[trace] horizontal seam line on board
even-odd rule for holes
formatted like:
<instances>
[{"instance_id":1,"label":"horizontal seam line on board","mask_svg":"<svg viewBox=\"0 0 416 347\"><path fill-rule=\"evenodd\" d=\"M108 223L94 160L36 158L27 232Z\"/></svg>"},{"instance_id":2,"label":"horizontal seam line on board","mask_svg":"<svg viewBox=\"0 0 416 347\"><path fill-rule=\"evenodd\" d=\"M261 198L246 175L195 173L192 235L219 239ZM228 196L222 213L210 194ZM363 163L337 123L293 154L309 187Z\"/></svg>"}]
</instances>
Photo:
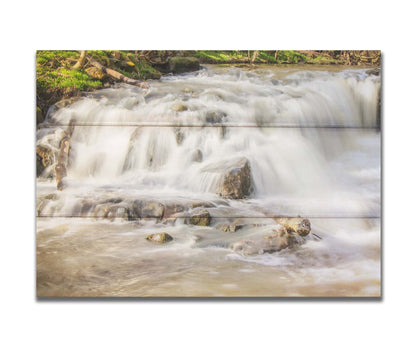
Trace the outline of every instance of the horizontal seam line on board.
<instances>
[{"instance_id":1,"label":"horizontal seam line on board","mask_svg":"<svg viewBox=\"0 0 416 347\"><path fill-rule=\"evenodd\" d=\"M135 126L140 127L168 127L181 128L179 127L187 128L199 128L203 127L210 128L270 128L295 129L297 128L302 129L352 129L375 130L379 130L381 127L373 126L364 127L360 126L328 125L278 125L268 124L264 125L246 124L177 124L147 124L139 123L121 124L113 123L115 124L87 123L82 123L78 124L44 124L39 127L42 128L65 127L65 126L72 127L83 127L81 126L89 127L98 126L106 127L104 126L119 127L131 127Z\"/></svg>"},{"instance_id":2,"label":"horizontal seam line on board","mask_svg":"<svg viewBox=\"0 0 416 347\"><path fill-rule=\"evenodd\" d=\"M380 219L380 216L340 216L342 217L336 216L285 216L279 215L277 216L257 216L259 217L251 216L210 216L210 218L216 218L220 219L231 218L261 219L280 218L296 218L319 219ZM124 218L122 217L98 217L86 216L66 215L68 216L62 215L38 215L37 218L75 218L98 219L109 219ZM160 219L164 216L143 216L141 217L127 217L131 220L138 219ZM173 217L179 219L183 219L192 217L191 215L189 216ZM201 218L205 218L202 215Z\"/></svg>"}]
</instances>

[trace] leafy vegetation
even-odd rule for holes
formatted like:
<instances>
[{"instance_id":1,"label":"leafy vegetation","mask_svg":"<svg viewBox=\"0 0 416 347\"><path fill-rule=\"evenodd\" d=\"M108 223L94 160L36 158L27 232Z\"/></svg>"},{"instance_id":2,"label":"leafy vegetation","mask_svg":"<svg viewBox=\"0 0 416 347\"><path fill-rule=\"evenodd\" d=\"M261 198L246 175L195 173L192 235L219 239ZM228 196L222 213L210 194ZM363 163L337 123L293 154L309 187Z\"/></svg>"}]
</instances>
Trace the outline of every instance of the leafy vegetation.
<instances>
[{"instance_id":1,"label":"leafy vegetation","mask_svg":"<svg viewBox=\"0 0 416 347\"><path fill-rule=\"evenodd\" d=\"M75 51L38 51L36 57L36 87L37 103L41 110L45 113L49 105L64 97L75 95L82 91L92 90L102 86L102 82L89 76L84 70L71 70L71 67L75 64L79 57L79 53Z\"/></svg>"},{"instance_id":2,"label":"leafy vegetation","mask_svg":"<svg viewBox=\"0 0 416 347\"><path fill-rule=\"evenodd\" d=\"M282 64L288 64L303 62L307 62L308 60L307 56L292 50L280 51L248 51L195 51L194 56L203 60L203 62L220 63L252 63L250 62L257 63Z\"/></svg>"},{"instance_id":3,"label":"leafy vegetation","mask_svg":"<svg viewBox=\"0 0 416 347\"><path fill-rule=\"evenodd\" d=\"M170 72L168 62L171 57L177 56L198 58L200 63L223 64L314 64L379 65L381 56L379 51L305 51L283 50L278 51L254 50L227 50L167 51L127 51L105 50L87 51L89 57L105 67L114 70L131 79L138 80L156 79L161 77L162 73ZM38 51L36 55L37 78L36 85L37 105L44 115L49 106L63 98L77 95L84 91L88 91L103 87L114 81L97 67L92 66L88 60L74 69L75 64L81 59L78 51L61 50L59 51Z\"/></svg>"}]
</instances>

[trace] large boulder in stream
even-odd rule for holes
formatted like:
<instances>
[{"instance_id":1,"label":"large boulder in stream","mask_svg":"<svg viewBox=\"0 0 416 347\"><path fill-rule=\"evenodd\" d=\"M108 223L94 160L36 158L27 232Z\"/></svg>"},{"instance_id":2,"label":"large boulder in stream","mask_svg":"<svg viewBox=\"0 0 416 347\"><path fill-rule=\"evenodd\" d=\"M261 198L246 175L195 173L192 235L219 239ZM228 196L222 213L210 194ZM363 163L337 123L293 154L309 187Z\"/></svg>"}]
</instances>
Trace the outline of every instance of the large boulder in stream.
<instances>
[{"instance_id":1,"label":"large boulder in stream","mask_svg":"<svg viewBox=\"0 0 416 347\"><path fill-rule=\"evenodd\" d=\"M132 207L133 213L135 217L144 218L155 218L159 220L163 218L164 214L164 210L165 208L163 204L157 201L139 200L135 200Z\"/></svg>"},{"instance_id":2,"label":"large boulder in stream","mask_svg":"<svg viewBox=\"0 0 416 347\"><path fill-rule=\"evenodd\" d=\"M305 242L304 237L308 235L309 231L306 235L306 227L300 227L296 230L289 226L287 227L283 225L277 225L272 231L266 234L259 234L250 238L237 241L231 244L230 248L234 251L243 255L253 255L258 254L279 252L280 251L287 248L292 248ZM299 225L295 220L294 222L287 225ZM306 219L302 219L308 222L310 232L310 222ZM296 218L287 218L287 220L292 219L298 219Z\"/></svg>"},{"instance_id":3,"label":"large boulder in stream","mask_svg":"<svg viewBox=\"0 0 416 347\"><path fill-rule=\"evenodd\" d=\"M38 177L43 174L43 173L47 167L51 166L54 162L55 154L52 148L44 145L37 145L36 148L36 173L37 177Z\"/></svg>"},{"instance_id":4,"label":"large boulder in stream","mask_svg":"<svg viewBox=\"0 0 416 347\"><path fill-rule=\"evenodd\" d=\"M309 220L305 218L299 217L278 217L274 219L277 223L285 227L289 232L298 234L299 236L304 237L305 237L310 233L311 229L311 225Z\"/></svg>"},{"instance_id":5,"label":"large boulder in stream","mask_svg":"<svg viewBox=\"0 0 416 347\"><path fill-rule=\"evenodd\" d=\"M147 235L145 238L147 240L152 241L158 243L165 243L173 240L172 236L167 233L163 232L159 233L156 233Z\"/></svg>"},{"instance_id":6,"label":"large boulder in stream","mask_svg":"<svg viewBox=\"0 0 416 347\"><path fill-rule=\"evenodd\" d=\"M222 182L218 188L217 193L222 197L228 199L241 199L245 198L249 196L252 190L252 184L251 171L249 163L246 158L242 158L229 164L225 171Z\"/></svg>"},{"instance_id":7,"label":"large boulder in stream","mask_svg":"<svg viewBox=\"0 0 416 347\"><path fill-rule=\"evenodd\" d=\"M205 122L211 124L213 124L222 123L223 119L224 119L228 116L227 115L225 112L221 111L208 111L205 116Z\"/></svg>"},{"instance_id":8,"label":"large boulder in stream","mask_svg":"<svg viewBox=\"0 0 416 347\"><path fill-rule=\"evenodd\" d=\"M211 223L211 216L208 210L199 210L192 212L189 218L189 219L186 220L187 224L190 224L200 226L209 226Z\"/></svg>"},{"instance_id":9,"label":"large boulder in stream","mask_svg":"<svg viewBox=\"0 0 416 347\"><path fill-rule=\"evenodd\" d=\"M67 139L68 135L65 131L59 128L51 129L44 129L38 130L37 134L36 151L36 171L37 177L42 176L40 177L51 179L55 177L55 165L58 163L62 145L64 139Z\"/></svg>"}]
</instances>

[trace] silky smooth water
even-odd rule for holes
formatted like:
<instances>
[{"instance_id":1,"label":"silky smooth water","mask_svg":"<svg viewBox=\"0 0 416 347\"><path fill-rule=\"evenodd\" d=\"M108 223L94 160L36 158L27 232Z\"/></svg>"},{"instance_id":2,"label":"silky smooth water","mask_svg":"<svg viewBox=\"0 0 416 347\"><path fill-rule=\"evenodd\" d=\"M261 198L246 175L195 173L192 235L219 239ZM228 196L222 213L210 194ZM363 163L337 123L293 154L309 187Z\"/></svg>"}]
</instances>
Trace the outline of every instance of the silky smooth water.
<instances>
[{"instance_id":1,"label":"silky smooth water","mask_svg":"<svg viewBox=\"0 0 416 347\"><path fill-rule=\"evenodd\" d=\"M249 70L226 67L207 67L198 72L176 76L167 76L151 83L148 91L125 85L91 94L64 108L50 112L44 125L37 135L39 142L53 146L49 134L72 124L70 163L63 191L57 193L54 182L41 177L37 182L38 200L52 191L58 198L47 201L37 222L37 289L40 296L369 296L380 295L380 132L376 129L380 78L367 73L365 69L325 69L263 67ZM248 227L233 234L222 232L210 227L188 226L179 221L172 225L165 225L151 219L137 220L99 220L90 215L79 214L79 201L86 198L98 201L104 198L124 200L144 197L164 201L204 200L215 204L214 217L240 217L253 218L266 229L276 223L268 217L283 215L310 217L312 231L321 238L311 238L300 247L271 254L244 256L228 249L230 243L265 231L258 227ZM221 182L220 169L237 158L247 158L250 164L254 192L247 200L224 200L215 193ZM152 244L144 239L146 234L167 231L175 240L165 245ZM197 150L203 155L200 162L192 160Z\"/></svg>"}]
</instances>

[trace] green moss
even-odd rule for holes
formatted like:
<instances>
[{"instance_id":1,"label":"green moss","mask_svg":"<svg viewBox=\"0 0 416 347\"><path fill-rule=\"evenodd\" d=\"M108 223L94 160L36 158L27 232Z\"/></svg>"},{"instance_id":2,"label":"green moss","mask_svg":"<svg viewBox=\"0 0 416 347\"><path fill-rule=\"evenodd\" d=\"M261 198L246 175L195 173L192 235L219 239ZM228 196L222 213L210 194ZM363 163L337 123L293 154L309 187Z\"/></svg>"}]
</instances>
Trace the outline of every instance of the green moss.
<instances>
[{"instance_id":1,"label":"green moss","mask_svg":"<svg viewBox=\"0 0 416 347\"><path fill-rule=\"evenodd\" d=\"M65 97L70 97L78 94L82 91L94 90L102 85L102 81L91 78L84 70L71 70L80 57L79 52L75 51L37 51L36 56L36 89L37 105L41 110L45 114L49 106Z\"/></svg>"},{"instance_id":2,"label":"green moss","mask_svg":"<svg viewBox=\"0 0 416 347\"><path fill-rule=\"evenodd\" d=\"M101 86L102 82L98 80L94 80L83 70L71 70L64 68L59 68L55 70L50 70L38 68L37 73L37 85L38 91L42 91L42 89L47 89L51 90L58 89L76 89L82 91L92 89Z\"/></svg>"},{"instance_id":3,"label":"green moss","mask_svg":"<svg viewBox=\"0 0 416 347\"><path fill-rule=\"evenodd\" d=\"M197 213L191 216L189 220L189 224L200 226L209 226L211 223L211 216L207 210L203 210L203 211Z\"/></svg>"},{"instance_id":4,"label":"green moss","mask_svg":"<svg viewBox=\"0 0 416 347\"><path fill-rule=\"evenodd\" d=\"M92 51L88 51L87 53L94 59L103 65L110 68L111 62L109 58L109 57L112 52L113 51L99 51L96 50Z\"/></svg>"},{"instance_id":5,"label":"green moss","mask_svg":"<svg viewBox=\"0 0 416 347\"><path fill-rule=\"evenodd\" d=\"M135 61L133 60L134 63L138 74L137 78L140 79L157 79L161 77L161 73L148 64L142 61Z\"/></svg>"},{"instance_id":6,"label":"green moss","mask_svg":"<svg viewBox=\"0 0 416 347\"><path fill-rule=\"evenodd\" d=\"M202 58L203 60L217 62L217 63L222 62L227 62L240 61L246 58L244 56L241 52L243 51L206 51L200 50L202 51L195 51L194 56L198 58Z\"/></svg>"},{"instance_id":7,"label":"green moss","mask_svg":"<svg viewBox=\"0 0 416 347\"><path fill-rule=\"evenodd\" d=\"M245 62L249 62L253 58L254 50L250 51L250 57L249 55L249 51L245 50L237 51L195 51L194 56L201 59L206 62L217 63L226 63ZM293 63L306 62L307 58L305 55L293 50L287 50L279 51L277 57L275 58L275 51L271 51L259 50L257 56L255 60L256 63L263 63L274 64L278 63L282 64Z\"/></svg>"},{"instance_id":8,"label":"green moss","mask_svg":"<svg viewBox=\"0 0 416 347\"><path fill-rule=\"evenodd\" d=\"M282 50L284 51L279 51L277 57L277 62L280 63L294 63L305 62L307 61L307 57L305 55L295 51L291 50Z\"/></svg>"},{"instance_id":9,"label":"green moss","mask_svg":"<svg viewBox=\"0 0 416 347\"><path fill-rule=\"evenodd\" d=\"M274 53L271 53L267 51L259 51L259 54L258 59L262 61L262 62L269 63L277 63L277 61L274 56Z\"/></svg>"}]
</instances>

